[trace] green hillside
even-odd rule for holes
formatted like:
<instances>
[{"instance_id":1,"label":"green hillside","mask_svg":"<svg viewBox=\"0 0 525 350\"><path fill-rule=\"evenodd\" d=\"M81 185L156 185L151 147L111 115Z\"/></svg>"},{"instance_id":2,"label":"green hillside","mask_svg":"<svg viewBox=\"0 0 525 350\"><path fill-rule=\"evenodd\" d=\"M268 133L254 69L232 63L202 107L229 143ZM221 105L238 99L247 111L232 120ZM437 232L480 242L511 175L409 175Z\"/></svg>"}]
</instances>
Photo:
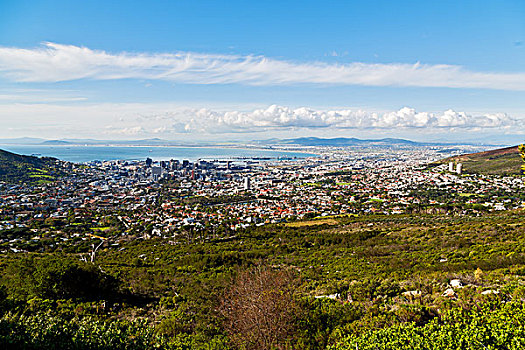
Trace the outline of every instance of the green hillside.
<instances>
[{"instance_id":1,"label":"green hillside","mask_svg":"<svg viewBox=\"0 0 525 350\"><path fill-rule=\"evenodd\" d=\"M308 226L271 225L251 228L227 238L211 239L211 231L192 241L180 236L133 241L117 234L100 250L93 264L79 259L90 252L90 240L61 240L65 232L40 240L57 243L26 253L12 253L10 240L0 243L0 249L11 250L0 257L0 349L205 349L209 350L262 349L346 350L363 349L523 349L525 345L525 229L522 210L474 216L428 215L380 215L336 217L331 224Z\"/></svg>"},{"instance_id":2,"label":"green hillside","mask_svg":"<svg viewBox=\"0 0 525 350\"><path fill-rule=\"evenodd\" d=\"M438 162L440 164L451 162L461 162L463 165L463 173L493 175L517 175L521 174L521 169L522 161L517 146L482 152L450 157Z\"/></svg>"},{"instance_id":3,"label":"green hillside","mask_svg":"<svg viewBox=\"0 0 525 350\"><path fill-rule=\"evenodd\" d=\"M48 157L42 157L42 158L31 156L20 155L6 151L0 149L0 181L15 183L53 181L63 173L57 159Z\"/></svg>"}]
</instances>

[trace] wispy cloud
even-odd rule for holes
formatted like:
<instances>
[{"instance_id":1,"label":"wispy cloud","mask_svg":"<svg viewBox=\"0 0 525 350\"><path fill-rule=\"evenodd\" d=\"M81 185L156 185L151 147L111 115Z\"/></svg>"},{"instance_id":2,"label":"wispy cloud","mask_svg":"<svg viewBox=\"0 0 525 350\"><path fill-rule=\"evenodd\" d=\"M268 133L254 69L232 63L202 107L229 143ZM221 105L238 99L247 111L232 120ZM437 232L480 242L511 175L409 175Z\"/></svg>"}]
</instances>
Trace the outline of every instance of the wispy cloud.
<instances>
[{"instance_id":1,"label":"wispy cloud","mask_svg":"<svg viewBox=\"0 0 525 350\"><path fill-rule=\"evenodd\" d=\"M397 86L471 88L511 90L525 90L525 73L479 72L466 69L460 66L398 63L384 64L361 63L333 64L318 62L301 63L274 59L261 56L244 56L201 54L184 52L172 53L113 53L82 47L45 42L43 46L31 49L11 47L0 47L0 74L9 79L19 82L53 82L86 79L100 80L131 79L163 80L182 83L201 84L236 84L259 85L312 84L358 85L371 86Z\"/></svg>"},{"instance_id":2,"label":"wispy cloud","mask_svg":"<svg viewBox=\"0 0 525 350\"><path fill-rule=\"evenodd\" d=\"M50 96L41 95L43 96L36 95L12 94L0 94L0 102L8 102L21 103L19 102L28 103L43 103L50 102L48 103L63 102L76 102L88 100L84 97Z\"/></svg>"}]
</instances>

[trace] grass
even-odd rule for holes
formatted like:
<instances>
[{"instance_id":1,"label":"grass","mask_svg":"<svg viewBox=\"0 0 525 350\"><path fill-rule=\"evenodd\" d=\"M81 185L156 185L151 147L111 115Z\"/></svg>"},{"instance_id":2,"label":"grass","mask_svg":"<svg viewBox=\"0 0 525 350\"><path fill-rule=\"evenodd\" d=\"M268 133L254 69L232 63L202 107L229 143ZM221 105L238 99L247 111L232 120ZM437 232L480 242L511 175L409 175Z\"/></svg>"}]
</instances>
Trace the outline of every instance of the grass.
<instances>
[{"instance_id":1,"label":"grass","mask_svg":"<svg viewBox=\"0 0 525 350\"><path fill-rule=\"evenodd\" d=\"M313 183L309 182L308 183L304 183L303 187L304 186L309 186L320 187L318 188L322 187L321 184L317 183Z\"/></svg>"},{"instance_id":2,"label":"grass","mask_svg":"<svg viewBox=\"0 0 525 350\"><path fill-rule=\"evenodd\" d=\"M301 227L316 226L328 224L326 225L337 225L338 223L339 222L332 218L327 217L329 218L316 219L305 221L294 222L288 223L285 224L286 227L292 227L296 228Z\"/></svg>"},{"instance_id":3,"label":"grass","mask_svg":"<svg viewBox=\"0 0 525 350\"><path fill-rule=\"evenodd\" d=\"M31 174L28 176L32 178L43 179L54 179L54 177L50 175L40 174L33 174L35 173Z\"/></svg>"},{"instance_id":4,"label":"grass","mask_svg":"<svg viewBox=\"0 0 525 350\"><path fill-rule=\"evenodd\" d=\"M520 167L522 162L519 156L514 154L508 154L502 156L491 158L484 160L469 160L463 163L464 172L469 173L478 173L496 175L519 175L521 171Z\"/></svg>"},{"instance_id":5,"label":"grass","mask_svg":"<svg viewBox=\"0 0 525 350\"><path fill-rule=\"evenodd\" d=\"M463 165L463 173L469 174L501 175L521 175L521 167L523 163L517 149L505 148L507 149L502 149L458 156L447 158L433 164L442 164L450 162L461 162Z\"/></svg>"},{"instance_id":6,"label":"grass","mask_svg":"<svg viewBox=\"0 0 525 350\"><path fill-rule=\"evenodd\" d=\"M103 231L101 232L109 230L112 227L106 226L108 227L92 227L91 229L94 231Z\"/></svg>"}]
</instances>

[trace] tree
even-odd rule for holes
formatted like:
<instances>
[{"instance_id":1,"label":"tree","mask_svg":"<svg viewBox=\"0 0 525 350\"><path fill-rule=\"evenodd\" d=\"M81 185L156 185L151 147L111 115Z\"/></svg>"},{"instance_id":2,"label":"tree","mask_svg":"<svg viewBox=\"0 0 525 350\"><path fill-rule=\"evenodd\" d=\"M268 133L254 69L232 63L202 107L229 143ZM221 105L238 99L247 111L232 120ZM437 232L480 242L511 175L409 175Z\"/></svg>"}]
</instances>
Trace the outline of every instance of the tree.
<instances>
[{"instance_id":1,"label":"tree","mask_svg":"<svg viewBox=\"0 0 525 350\"><path fill-rule=\"evenodd\" d=\"M275 271L267 267L258 266L249 270L238 273L231 286L226 292L222 300L220 310L225 319L224 325L234 345L241 349L258 349L263 350L288 348L294 331L298 312L298 305L294 298L293 291L297 283L290 271Z\"/></svg>"},{"instance_id":2,"label":"tree","mask_svg":"<svg viewBox=\"0 0 525 350\"><path fill-rule=\"evenodd\" d=\"M30 297L39 297L45 299L77 299L88 300L111 299L117 296L119 281L93 265L79 262L66 257L53 257L36 259L28 258L12 264L4 271L3 282L11 294Z\"/></svg>"}]
</instances>

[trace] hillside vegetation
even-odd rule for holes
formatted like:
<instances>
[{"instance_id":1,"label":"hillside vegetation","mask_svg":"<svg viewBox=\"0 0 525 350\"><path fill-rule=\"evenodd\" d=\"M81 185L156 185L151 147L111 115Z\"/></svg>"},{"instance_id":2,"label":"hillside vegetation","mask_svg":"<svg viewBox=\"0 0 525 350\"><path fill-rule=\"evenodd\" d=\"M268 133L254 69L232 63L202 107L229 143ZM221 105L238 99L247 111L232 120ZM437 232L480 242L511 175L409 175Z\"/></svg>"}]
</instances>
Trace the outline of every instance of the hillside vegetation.
<instances>
[{"instance_id":1,"label":"hillside vegetation","mask_svg":"<svg viewBox=\"0 0 525 350\"><path fill-rule=\"evenodd\" d=\"M474 216L426 215L377 215L338 217L320 225L290 225L280 224L250 228L233 236L214 239L206 234L192 239L182 236L144 240L123 238L116 244L106 244L101 247L93 264L89 262L89 244L82 249L57 240L57 244L39 253L8 253L0 256L1 290L0 344L42 349L149 349L337 349L519 349L525 344L523 309L525 298L525 229L523 210Z\"/></svg>"},{"instance_id":2,"label":"hillside vegetation","mask_svg":"<svg viewBox=\"0 0 525 350\"><path fill-rule=\"evenodd\" d=\"M59 176L63 174L61 167L58 160L54 158L45 157L39 158L39 157L20 155L3 150L0 150L0 181L4 181L10 183L37 182L40 181L51 181L56 180Z\"/></svg>"},{"instance_id":3,"label":"hillside vegetation","mask_svg":"<svg viewBox=\"0 0 525 350\"><path fill-rule=\"evenodd\" d=\"M441 164L451 162L461 162L463 165L463 172L465 173L491 175L517 175L521 174L521 167L523 163L518 150L518 146L514 146L505 148L470 154L466 154L445 159L438 163Z\"/></svg>"}]
</instances>

